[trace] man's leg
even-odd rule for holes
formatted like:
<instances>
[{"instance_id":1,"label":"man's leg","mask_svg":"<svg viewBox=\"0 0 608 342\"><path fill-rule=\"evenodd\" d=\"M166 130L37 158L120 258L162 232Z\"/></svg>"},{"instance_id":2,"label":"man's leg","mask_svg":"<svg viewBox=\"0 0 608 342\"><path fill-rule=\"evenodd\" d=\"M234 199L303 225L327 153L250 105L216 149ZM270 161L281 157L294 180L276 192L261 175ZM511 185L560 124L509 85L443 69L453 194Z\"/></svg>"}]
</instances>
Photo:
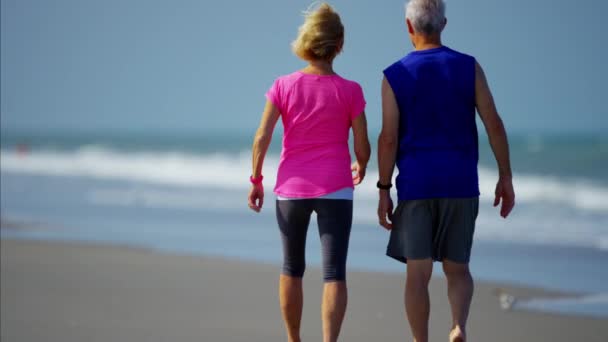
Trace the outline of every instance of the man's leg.
<instances>
[{"instance_id":1,"label":"man's leg","mask_svg":"<svg viewBox=\"0 0 608 342\"><path fill-rule=\"evenodd\" d=\"M407 259L407 270L405 294L405 305L407 316L415 342L428 342L428 323L430 311L430 302L428 290L428 286L432 273L432 259L427 259L415 260Z\"/></svg>"},{"instance_id":2,"label":"man's leg","mask_svg":"<svg viewBox=\"0 0 608 342\"><path fill-rule=\"evenodd\" d=\"M448 297L451 307L453 323L450 335L450 341L455 342L462 342L466 341L466 324L472 299L474 288L473 280L469 270L468 264L452 262L448 260L443 260L443 269L447 279L448 289Z\"/></svg>"},{"instance_id":3,"label":"man's leg","mask_svg":"<svg viewBox=\"0 0 608 342\"><path fill-rule=\"evenodd\" d=\"M474 289L473 280L470 273L468 263L470 258L476 221L479 205L478 197L451 199L441 199L440 204L441 217L439 229L445 232L445 237L442 248L443 254L443 269L446 276L448 288L448 296L452 313L452 329L450 333L450 342L466 342L466 325Z\"/></svg>"},{"instance_id":4,"label":"man's leg","mask_svg":"<svg viewBox=\"0 0 608 342\"><path fill-rule=\"evenodd\" d=\"M303 301L302 278L289 276L281 274L279 284L279 295L281 310L286 329L289 342L300 342L300 327L303 305Z\"/></svg>"}]
</instances>

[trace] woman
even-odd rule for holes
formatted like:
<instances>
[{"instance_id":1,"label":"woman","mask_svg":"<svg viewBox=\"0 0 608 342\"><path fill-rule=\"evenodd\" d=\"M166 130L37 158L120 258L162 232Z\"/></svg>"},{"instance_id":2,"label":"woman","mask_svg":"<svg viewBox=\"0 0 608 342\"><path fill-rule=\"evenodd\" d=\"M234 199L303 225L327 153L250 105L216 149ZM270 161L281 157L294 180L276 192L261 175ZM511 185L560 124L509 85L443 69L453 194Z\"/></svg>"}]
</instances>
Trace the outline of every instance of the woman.
<instances>
[{"instance_id":1,"label":"woman","mask_svg":"<svg viewBox=\"0 0 608 342\"><path fill-rule=\"evenodd\" d=\"M253 171L250 179L252 186L249 196L249 207L258 213L262 208L264 196L262 166L276 122L281 117L284 128L283 143L276 184L274 191L277 195L276 214L282 238L284 257L279 286L280 303L289 341L300 341L299 330L302 311L302 279L305 267L305 239L312 212L316 212L322 247L324 282L322 313L324 341L336 341L345 313L347 301L345 270L352 215L353 186L363 181L370 153L364 109L365 103L361 87L356 83L345 79L335 73L332 66L334 58L341 52L344 41L344 29L339 16L329 5L323 3L316 10L307 12L304 24L300 27L298 36L292 45L294 53L309 64L303 69L278 78L266 94L267 100L260 124L253 143ZM351 126L354 134L354 148L357 161L351 165L348 141Z\"/></svg>"}]
</instances>

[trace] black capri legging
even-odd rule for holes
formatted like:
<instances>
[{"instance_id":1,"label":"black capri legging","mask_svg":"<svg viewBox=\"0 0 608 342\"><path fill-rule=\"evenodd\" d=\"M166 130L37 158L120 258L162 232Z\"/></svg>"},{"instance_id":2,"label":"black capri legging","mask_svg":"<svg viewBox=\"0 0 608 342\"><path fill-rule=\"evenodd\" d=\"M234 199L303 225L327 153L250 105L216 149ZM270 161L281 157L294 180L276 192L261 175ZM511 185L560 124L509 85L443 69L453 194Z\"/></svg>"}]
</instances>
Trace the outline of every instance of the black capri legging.
<instances>
[{"instance_id":1,"label":"black capri legging","mask_svg":"<svg viewBox=\"0 0 608 342\"><path fill-rule=\"evenodd\" d=\"M282 271L284 275L295 277L302 277L305 270L305 248L307 232L312 212L316 212L322 251L323 273L324 281L341 281L345 280L347 253L352 222L353 200L327 199L303 199L301 200L276 200L276 215L281 234L284 255Z\"/></svg>"}]
</instances>

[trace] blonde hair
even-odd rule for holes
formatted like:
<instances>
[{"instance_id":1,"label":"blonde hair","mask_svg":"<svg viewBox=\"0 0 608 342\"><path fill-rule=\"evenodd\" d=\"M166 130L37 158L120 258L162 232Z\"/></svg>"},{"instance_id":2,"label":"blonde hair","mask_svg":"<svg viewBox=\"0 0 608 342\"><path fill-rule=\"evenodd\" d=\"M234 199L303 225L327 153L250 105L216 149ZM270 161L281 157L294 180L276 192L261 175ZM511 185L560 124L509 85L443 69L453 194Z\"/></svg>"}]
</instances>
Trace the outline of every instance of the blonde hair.
<instances>
[{"instance_id":1,"label":"blonde hair","mask_svg":"<svg viewBox=\"0 0 608 342\"><path fill-rule=\"evenodd\" d=\"M299 57L307 61L318 60L326 60L331 61L341 50L344 37L344 29L339 15L328 3L321 3L316 10L309 10L305 12L305 21L299 28L297 39L292 44L292 51Z\"/></svg>"}]
</instances>

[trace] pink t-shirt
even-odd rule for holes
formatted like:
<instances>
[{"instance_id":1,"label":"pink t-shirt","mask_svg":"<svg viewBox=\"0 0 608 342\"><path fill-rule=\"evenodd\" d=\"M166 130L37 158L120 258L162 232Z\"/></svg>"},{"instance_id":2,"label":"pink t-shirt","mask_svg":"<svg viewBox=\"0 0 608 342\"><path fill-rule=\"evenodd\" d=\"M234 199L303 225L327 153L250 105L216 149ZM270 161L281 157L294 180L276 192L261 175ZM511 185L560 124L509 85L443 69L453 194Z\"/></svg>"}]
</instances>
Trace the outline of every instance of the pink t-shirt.
<instances>
[{"instance_id":1,"label":"pink t-shirt","mask_svg":"<svg viewBox=\"0 0 608 342\"><path fill-rule=\"evenodd\" d=\"M276 185L274 190L277 195L294 198L315 198L348 187L353 188L352 174L350 169L351 161L348 143L351 121L364 111L365 103L362 89L358 83L344 79L338 75L311 75L299 71L278 78L266 94L267 99L277 107L281 114L284 132Z\"/></svg>"}]
</instances>

